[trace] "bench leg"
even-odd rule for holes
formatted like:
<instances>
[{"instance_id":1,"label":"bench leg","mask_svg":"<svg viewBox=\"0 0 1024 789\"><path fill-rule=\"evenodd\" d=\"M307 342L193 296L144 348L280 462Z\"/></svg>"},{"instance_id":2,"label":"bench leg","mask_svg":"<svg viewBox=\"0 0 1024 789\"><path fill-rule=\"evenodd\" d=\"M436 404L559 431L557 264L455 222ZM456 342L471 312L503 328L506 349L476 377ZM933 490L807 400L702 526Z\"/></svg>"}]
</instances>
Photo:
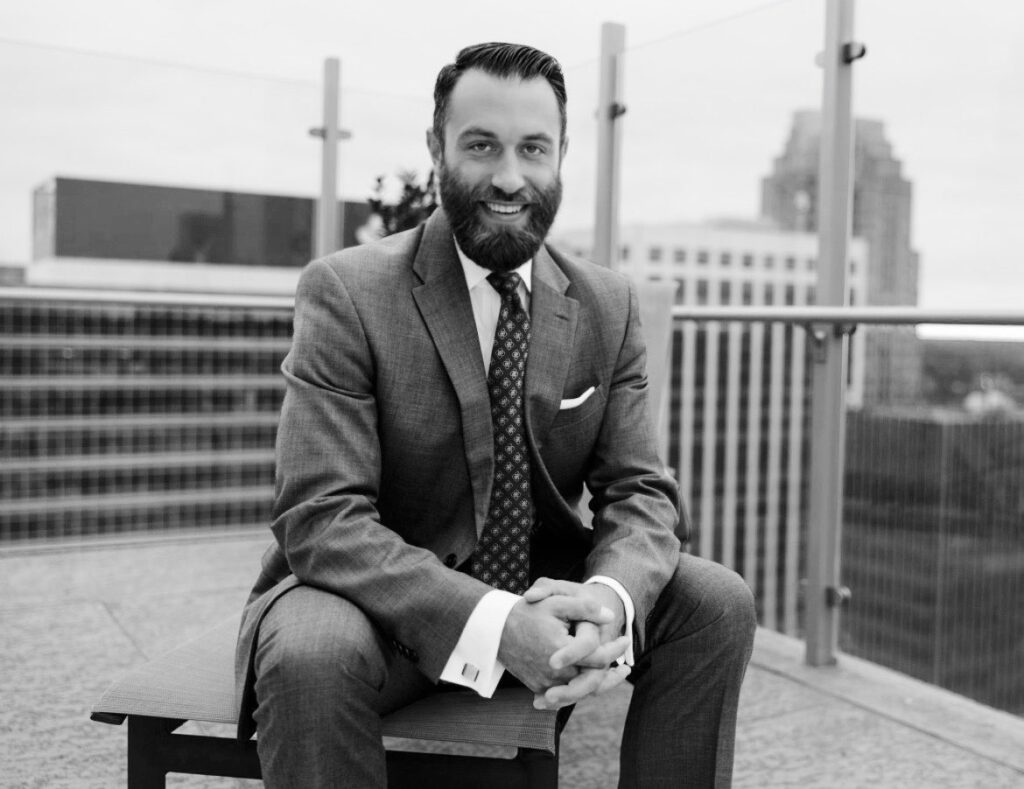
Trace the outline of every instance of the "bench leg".
<instances>
[{"instance_id":1,"label":"bench leg","mask_svg":"<svg viewBox=\"0 0 1024 789\"><path fill-rule=\"evenodd\" d=\"M128 770L127 783L128 789L165 789L167 768L162 759L164 743L176 726L165 720L140 716L128 716Z\"/></svg>"},{"instance_id":2,"label":"bench leg","mask_svg":"<svg viewBox=\"0 0 1024 789\"><path fill-rule=\"evenodd\" d=\"M387 755L388 789L422 789L426 786L443 786L447 789L478 789L483 786L489 789L558 789L558 756L547 751L520 749L515 759L508 759L442 754L389 751Z\"/></svg>"}]
</instances>

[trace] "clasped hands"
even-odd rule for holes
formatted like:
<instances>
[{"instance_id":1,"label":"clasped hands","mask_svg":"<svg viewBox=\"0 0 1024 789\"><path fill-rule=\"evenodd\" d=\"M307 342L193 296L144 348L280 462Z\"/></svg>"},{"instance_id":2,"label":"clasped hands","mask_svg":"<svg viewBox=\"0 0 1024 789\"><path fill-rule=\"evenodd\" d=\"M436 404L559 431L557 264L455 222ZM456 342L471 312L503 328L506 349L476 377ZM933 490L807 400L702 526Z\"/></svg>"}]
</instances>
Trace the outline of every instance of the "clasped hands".
<instances>
[{"instance_id":1,"label":"clasped hands","mask_svg":"<svg viewBox=\"0 0 1024 789\"><path fill-rule=\"evenodd\" d=\"M535 693L534 706L539 709L555 709L575 703L592 694L602 693L618 685L628 676L630 667L614 663L626 653L632 635L623 634L625 615L621 599L609 586L599 583L582 584L540 577L513 608L503 629L498 655L501 664Z\"/></svg>"}]
</instances>

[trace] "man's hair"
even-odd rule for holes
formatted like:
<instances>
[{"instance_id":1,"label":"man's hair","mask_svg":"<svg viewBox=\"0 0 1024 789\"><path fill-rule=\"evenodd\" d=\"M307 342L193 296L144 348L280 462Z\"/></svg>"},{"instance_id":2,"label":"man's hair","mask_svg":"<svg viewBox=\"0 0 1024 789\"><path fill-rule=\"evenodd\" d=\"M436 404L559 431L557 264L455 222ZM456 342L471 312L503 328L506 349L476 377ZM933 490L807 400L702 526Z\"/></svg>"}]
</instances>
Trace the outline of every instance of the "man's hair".
<instances>
[{"instance_id":1,"label":"man's hair","mask_svg":"<svg viewBox=\"0 0 1024 789\"><path fill-rule=\"evenodd\" d=\"M433 131L439 142L444 144L444 125L447 117L452 91L463 73L471 69L479 69L496 77L507 78L515 77L524 80L542 77L548 82L554 92L559 108L561 140L565 140L566 126L566 105L567 97L563 73L560 64L554 57L534 48L524 45L496 42L489 42L466 47L459 52L454 63L445 65L439 72L434 89L434 102Z\"/></svg>"}]
</instances>

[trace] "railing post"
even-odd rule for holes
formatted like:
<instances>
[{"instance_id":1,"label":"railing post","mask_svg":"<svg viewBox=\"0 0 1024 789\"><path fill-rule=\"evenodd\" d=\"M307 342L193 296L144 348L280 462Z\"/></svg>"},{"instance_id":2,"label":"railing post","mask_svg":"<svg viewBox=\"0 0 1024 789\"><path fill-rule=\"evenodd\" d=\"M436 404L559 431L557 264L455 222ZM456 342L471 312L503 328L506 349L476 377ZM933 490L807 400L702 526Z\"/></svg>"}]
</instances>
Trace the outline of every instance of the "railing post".
<instances>
[{"instance_id":1,"label":"railing post","mask_svg":"<svg viewBox=\"0 0 1024 789\"><path fill-rule=\"evenodd\" d=\"M321 257L339 249L344 244L344 205L339 206L337 195L338 143L351 138L351 132L339 128L340 82L340 61L336 58L328 58L324 62L323 126L309 130L311 135L322 139L321 177L321 188L317 208L314 256Z\"/></svg>"},{"instance_id":2,"label":"railing post","mask_svg":"<svg viewBox=\"0 0 1024 789\"><path fill-rule=\"evenodd\" d=\"M620 162L621 140L617 119L626 111L622 101L623 67L623 54L625 47L625 26L620 24L607 22L602 24L599 73L600 77L599 96L597 112L598 130L597 146L598 150L593 253L594 262L613 269L618 259L618 211L620 184Z\"/></svg>"},{"instance_id":3,"label":"railing post","mask_svg":"<svg viewBox=\"0 0 1024 789\"><path fill-rule=\"evenodd\" d=\"M837 660L839 603L845 599L839 583L845 437L846 333L828 325L828 330L814 331L812 340L817 346L813 371L809 517L808 532L806 620L806 662L811 666L830 665ZM853 134L851 107L852 64L864 51L852 41L854 0L827 0L825 30L824 79L818 201L818 231L819 239L817 304L830 306L847 304L847 249L851 226Z\"/></svg>"}]
</instances>

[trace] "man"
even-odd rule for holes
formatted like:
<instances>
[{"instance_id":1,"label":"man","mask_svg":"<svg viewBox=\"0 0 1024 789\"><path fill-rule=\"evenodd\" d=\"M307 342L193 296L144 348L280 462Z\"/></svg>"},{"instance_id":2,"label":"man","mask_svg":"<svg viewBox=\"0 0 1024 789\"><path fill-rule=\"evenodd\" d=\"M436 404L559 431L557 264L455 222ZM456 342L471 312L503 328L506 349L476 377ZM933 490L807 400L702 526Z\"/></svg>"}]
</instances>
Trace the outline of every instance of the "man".
<instances>
[{"instance_id":1,"label":"man","mask_svg":"<svg viewBox=\"0 0 1024 789\"><path fill-rule=\"evenodd\" d=\"M635 293L625 277L550 249L543 242L561 201L560 166L566 151L564 81L556 60L524 45L484 44L465 49L438 75L428 146L439 177L442 207L422 227L315 261L304 271L297 293L293 347L282 367L288 384L279 429L273 545L245 611L238 649L242 738L256 727L265 783L270 787L384 786L380 716L432 690L437 681L466 686L487 697L510 676L534 690L536 707L558 708L614 686L629 672L635 687L621 749L622 786L728 785L737 701L755 624L750 592L734 573L679 551L677 489L655 454ZM583 526L577 508L585 484L592 494L593 528Z\"/></svg>"}]
</instances>

